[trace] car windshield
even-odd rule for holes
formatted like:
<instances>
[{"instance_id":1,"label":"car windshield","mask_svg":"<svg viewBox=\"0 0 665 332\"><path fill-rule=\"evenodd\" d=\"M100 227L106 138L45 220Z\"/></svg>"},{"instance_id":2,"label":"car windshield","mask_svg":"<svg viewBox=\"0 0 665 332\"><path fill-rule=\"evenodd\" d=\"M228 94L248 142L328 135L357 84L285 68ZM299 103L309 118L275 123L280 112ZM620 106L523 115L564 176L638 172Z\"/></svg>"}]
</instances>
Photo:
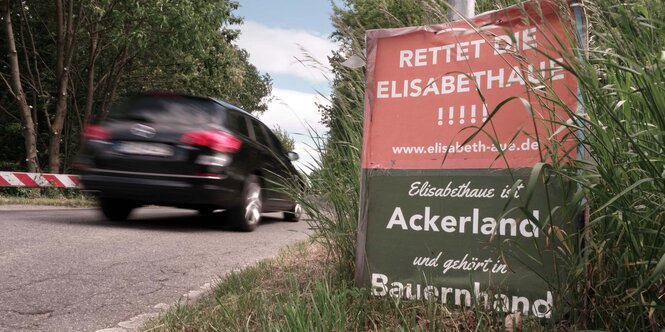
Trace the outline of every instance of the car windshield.
<instances>
[{"instance_id":1,"label":"car windshield","mask_svg":"<svg viewBox=\"0 0 665 332\"><path fill-rule=\"evenodd\" d=\"M158 124L179 125L183 124L190 125L217 124L220 120L216 113L213 102L205 99L182 96L143 96L130 99L114 107L109 114L109 119L116 120L124 120Z\"/></svg>"}]
</instances>

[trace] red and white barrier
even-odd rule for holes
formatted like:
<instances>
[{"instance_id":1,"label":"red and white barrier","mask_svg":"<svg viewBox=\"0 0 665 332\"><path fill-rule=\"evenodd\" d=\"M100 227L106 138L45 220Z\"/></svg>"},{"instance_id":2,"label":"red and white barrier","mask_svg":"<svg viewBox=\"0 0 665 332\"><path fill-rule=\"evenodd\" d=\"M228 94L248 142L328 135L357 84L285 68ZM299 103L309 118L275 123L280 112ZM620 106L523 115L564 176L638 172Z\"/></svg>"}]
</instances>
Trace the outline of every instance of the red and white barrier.
<instances>
[{"instance_id":1,"label":"red and white barrier","mask_svg":"<svg viewBox=\"0 0 665 332\"><path fill-rule=\"evenodd\" d=\"M32 173L18 172L0 172L0 187L48 187L71 188L79 188L79 179L77 175L55 174Z\"/></svg>"}]
</instances>

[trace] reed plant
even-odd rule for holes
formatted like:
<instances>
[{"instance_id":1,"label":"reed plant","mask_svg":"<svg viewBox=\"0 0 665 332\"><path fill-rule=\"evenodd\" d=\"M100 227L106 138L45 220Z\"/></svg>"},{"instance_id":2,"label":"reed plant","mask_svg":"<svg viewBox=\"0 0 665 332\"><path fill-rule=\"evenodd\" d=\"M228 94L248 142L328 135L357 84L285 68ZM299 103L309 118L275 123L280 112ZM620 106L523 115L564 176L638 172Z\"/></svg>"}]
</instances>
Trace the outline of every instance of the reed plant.
<instances>
[{"instance_id":1,"label":"reed plant","mask_svg":"<svg viewBox=\"0 0 665 332\"><path fill-rule=\"evenodd\" d=\"M660 330L665 328L665 75L665 6L661 1L631 1L603 0L589 4L590 30L593 38L587 61L578 61L572 70L578 80L587 113L577 119L585 132L581 141L587 152L586 160L578 163L579 174L575 179L583 188L588 199L589 215L584 232L585 240L576 277L580 296L576 296L574 321L582 328L593 328L639 330Z\"/></svg>"}]
</instances>

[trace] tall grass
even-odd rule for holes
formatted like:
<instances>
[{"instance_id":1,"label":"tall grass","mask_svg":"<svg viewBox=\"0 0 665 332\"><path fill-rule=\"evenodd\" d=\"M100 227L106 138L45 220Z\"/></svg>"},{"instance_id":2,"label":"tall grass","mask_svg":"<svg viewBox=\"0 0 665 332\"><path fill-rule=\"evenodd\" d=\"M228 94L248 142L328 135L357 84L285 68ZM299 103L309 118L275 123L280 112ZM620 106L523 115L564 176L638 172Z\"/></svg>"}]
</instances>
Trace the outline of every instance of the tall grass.
<instances>
[{"instance_id":1,"label":"tall grass","mask_svg":"<svg viewBox=\"0 0 665 332\"><path fill-rule=\"evenodd\" d=\"M438 303L417 303L372 297L367 290L354 288L347 283L339 280L336 267L328 265L324 250L320 246L303 243L286 249L274 260L267 260L225 277L213 294L195 303L179 303L155 320L143 327L143 331L332 331L441 331L500 330L504 317L471 311L456 312ZM531 331L545 331L536 321L519 322L516 327Z\"/></svg>"},{"instance_id":2,"label":"tall grass","mask_svg":"<svg viewBox=\"0 0 665 332\"><path fill-rule=\"evenodd\" d=\"M577 165L582 171L576 180L583 186L589 201L590 217L585 230L584 265L579 276L580 302L576 303L576 319L582 327L612 328L623 327L629 330L656 330L665 328L665 181L665 60L662 55L665 48L665 5L659 1L641 1L623 2L615 0L603 0L589 8L593 41L588 61L580 62L573 70L580 83L589 118L578 119L584 126L585 137L582 142L588 150L588 162Z\"/></svg>"},{"instance_id":3,"label":"tall grass","mask_svg":"<svg viewBox=\"0 0 665 332\"><path fill-rule=\"evenodd\" d=\"M330 118L327 140L315 140L320 157L313 166L314 170L310 179L310 189L305 197L299 199L311 221L311 225L316 232L318 239L324 244L338 266L340 280L352 280L354 271L360 192L360 178L362 135L363 131L362 110L358 105L363 105L364 75L356 71L344 70L347 79L337 85L337 92L333 97L332 106L329 110Z\"/></svg>"}]
</instances>

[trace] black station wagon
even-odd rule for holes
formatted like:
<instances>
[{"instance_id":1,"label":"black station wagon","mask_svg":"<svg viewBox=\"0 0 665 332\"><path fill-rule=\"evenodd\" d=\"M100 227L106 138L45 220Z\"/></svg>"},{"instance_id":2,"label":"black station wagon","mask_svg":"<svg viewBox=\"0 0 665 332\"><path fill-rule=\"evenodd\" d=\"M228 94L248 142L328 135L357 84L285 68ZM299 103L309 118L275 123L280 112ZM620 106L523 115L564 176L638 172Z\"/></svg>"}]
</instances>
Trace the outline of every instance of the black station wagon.
<instances>
[{"instance_id":1,"label":"black station wagon","mask_svg":"<svg viewBox=\"0 0 665 332\"><path fill-rule=\"evenodd\" d=\"M164 205L197 210L202 214L212 214L215 210L224 209L225 219L233 222L242 231L253 231L259 223L262 212L282 212L286 221L299 221L303 209L283 191L285 183L303 183L291 161L299 159L297 153L285 151L276 136L257 118L235 106L217 99L177 94L144 94L133 97L114 107L104 121L89 126L84 130L82 147L75 164L80 174L83 187L97 195L102 213L110 220L126 220L133 209L146 205Z\"/></svg>"}]
</instances>

